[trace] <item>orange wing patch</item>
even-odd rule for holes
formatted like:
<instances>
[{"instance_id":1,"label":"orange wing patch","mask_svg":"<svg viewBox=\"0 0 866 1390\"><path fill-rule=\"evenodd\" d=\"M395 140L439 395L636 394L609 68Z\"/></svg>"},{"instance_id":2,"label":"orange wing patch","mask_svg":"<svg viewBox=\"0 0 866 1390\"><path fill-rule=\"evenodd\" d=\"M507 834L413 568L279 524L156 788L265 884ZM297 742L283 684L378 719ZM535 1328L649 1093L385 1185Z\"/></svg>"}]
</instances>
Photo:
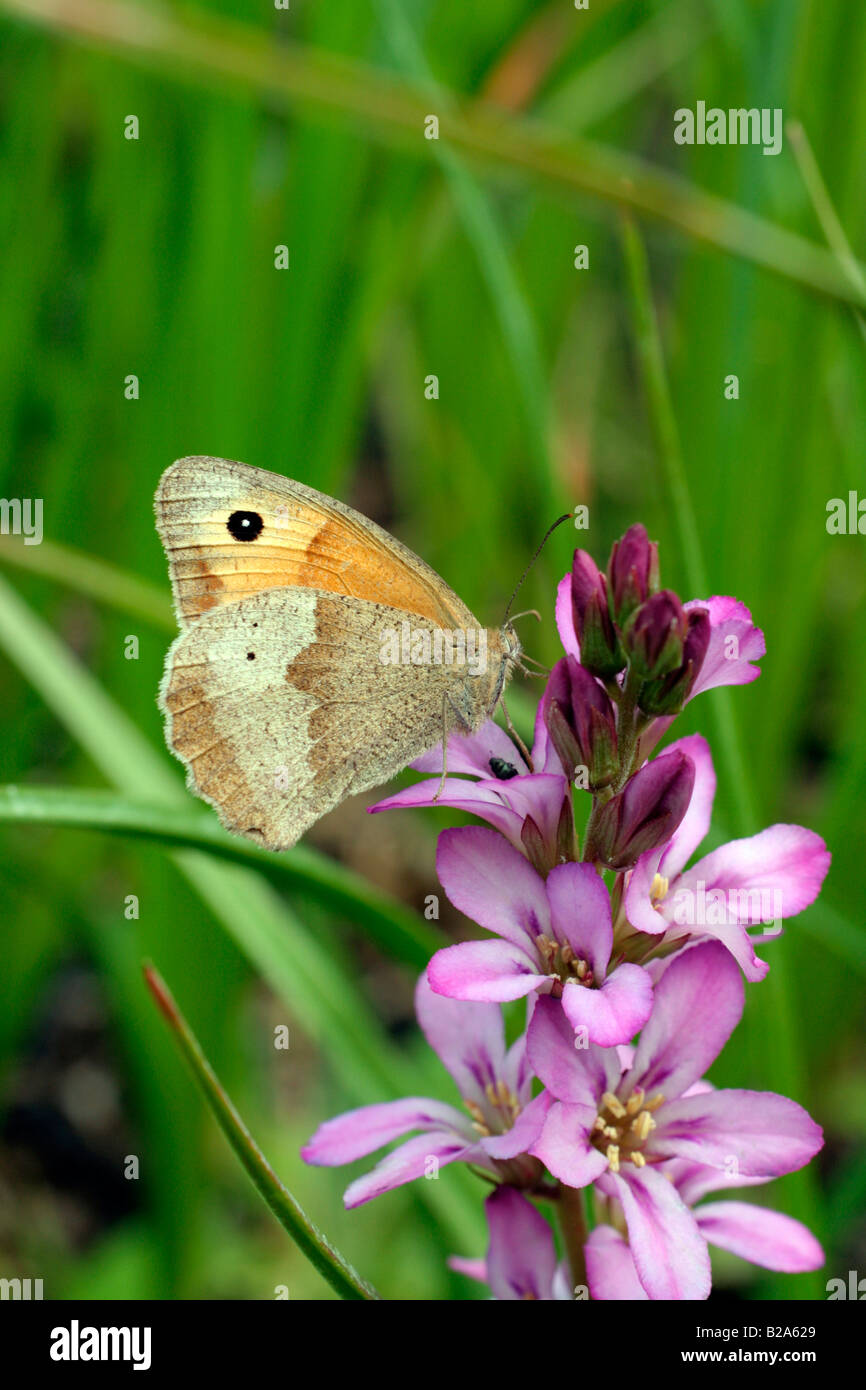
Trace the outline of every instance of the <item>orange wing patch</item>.
<instances>
[{"instance_id":1,"label":"orange wing patch","mask_svg":"<svg viewBox=\"0 0 866 1390\"><path fill-rule=\"evenodd\" d=\"M432 570L361 515L309 489L266 472L224 460L191 458L179 461L164 474L156 500L157 525L169 559L176 606L181 620L188 623L209 610L273 588L300 587L378 602L452 628L472 616ZM229 526L232 517L261 518L250 525L257 532L253 539L238 539Z\"/></svg>"}]
</instances>

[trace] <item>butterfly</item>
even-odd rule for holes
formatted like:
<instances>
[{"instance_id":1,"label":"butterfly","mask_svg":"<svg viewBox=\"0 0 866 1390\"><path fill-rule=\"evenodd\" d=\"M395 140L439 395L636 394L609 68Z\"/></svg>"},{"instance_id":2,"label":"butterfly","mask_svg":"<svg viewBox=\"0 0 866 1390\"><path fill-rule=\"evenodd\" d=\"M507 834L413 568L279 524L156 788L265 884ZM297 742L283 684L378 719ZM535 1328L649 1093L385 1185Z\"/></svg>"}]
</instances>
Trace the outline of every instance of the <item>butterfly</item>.
<instances>
[{"instance_id":1,"label":"butterfly","mask_svg":"<svg viewBox=\"0 0 866 1390\"><path fill-rule=\"evenodd\" d=\"M169 747L186 766L189 788L215 808L225 828L276 851L293 845L309 826L348 797L386 781L453 731L473 734L493 715L522 649L509 620L500 629L481 629L470 611L432 568L379 526L345 504L303 484L242 463L209 456L191 456L173 463L161 477L155 500L156 525L167 555L180 633L169 650L159 696Z\"/></svg>"}]
</instances>

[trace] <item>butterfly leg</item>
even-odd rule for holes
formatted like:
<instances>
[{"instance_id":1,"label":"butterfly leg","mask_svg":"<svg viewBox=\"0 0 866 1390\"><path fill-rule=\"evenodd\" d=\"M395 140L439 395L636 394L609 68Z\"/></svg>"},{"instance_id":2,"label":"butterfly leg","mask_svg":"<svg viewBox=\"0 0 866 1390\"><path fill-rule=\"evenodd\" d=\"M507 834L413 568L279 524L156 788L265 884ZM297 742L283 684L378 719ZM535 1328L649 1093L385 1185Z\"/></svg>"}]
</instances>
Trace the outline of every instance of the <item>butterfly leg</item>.
<instances>
[{"instance_id":1,"label":"butterfly leg","mask_svg":"<svg viewBox=\"0 0 866 1390\"><path fill-rule=\"evenodd\" d=\"M443 694L442 703L442 741L443 759L442 772L439 785L433 799L434 801L438 800L442 793L447 774L447 742L449 729L448 710L449 700L447 694Z\"/></svg>"},{"instance_id":2,"label":"butterfly leg","mask_svg":"<svg viewBox=\"0 0 866 1390\"><path fill-rule=\"evenodd\" d=\"M533 764L531 754L513 724L505 703L504 697L500 695L500 703L502 707L508 729L522 754L530 771L533 772Z\"/></svg>"}]
</instances>

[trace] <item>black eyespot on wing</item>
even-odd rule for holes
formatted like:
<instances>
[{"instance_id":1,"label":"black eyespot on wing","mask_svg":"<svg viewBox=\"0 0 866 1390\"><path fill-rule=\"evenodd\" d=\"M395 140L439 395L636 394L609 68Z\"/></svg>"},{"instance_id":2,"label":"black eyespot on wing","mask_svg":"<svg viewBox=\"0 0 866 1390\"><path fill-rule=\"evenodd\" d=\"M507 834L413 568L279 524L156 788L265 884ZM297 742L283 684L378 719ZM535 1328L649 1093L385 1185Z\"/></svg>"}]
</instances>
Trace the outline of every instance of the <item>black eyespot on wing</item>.
<instances>
[{"instance_id":1,"label":"black eyespot on wing","mask_svg":"<svg viewBox=\"0 0 866 1390\"><path fill-rule=\"evenodd\" d=\"M227 521L227 528L232 536L237 540L245 542L252 542L260 535L264 528L264 523L262 518L259 514L248 511L234 511Z\"/></svg>"},{"instance_id":2,"label":"black eyespot on wing","mask_svg":"<svg viewBox=\"0 0 866 1390\"><path fill-rule=\"evenodd\" d=\"M499 757L492 757L489 761L489 765L495 777L500 780L509 780L518 775L517 769L514 765Z\"/></svg>"}]
</instances>

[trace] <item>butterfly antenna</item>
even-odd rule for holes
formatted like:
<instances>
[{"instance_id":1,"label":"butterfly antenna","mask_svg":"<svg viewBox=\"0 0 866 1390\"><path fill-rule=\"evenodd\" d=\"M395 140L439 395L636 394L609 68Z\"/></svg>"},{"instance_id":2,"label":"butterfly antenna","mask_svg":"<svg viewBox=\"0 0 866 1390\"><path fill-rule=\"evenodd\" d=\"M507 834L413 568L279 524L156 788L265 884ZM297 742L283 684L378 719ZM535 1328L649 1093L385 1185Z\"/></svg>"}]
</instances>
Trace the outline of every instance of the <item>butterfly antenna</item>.
<instances>
[{"instance_id":1,"label":"butterfly antenna","mask_svg":"<svg viewBox=\"0 0 866 1390\"><path fill-rule=\"evenodd\" d=\"M559 517L548 529L523 573L508 603L503 621L503 623L508 621L511 609L517 595L551 534L563 523L571 519L571 512Z\"/></svg>"}]
</instances>

